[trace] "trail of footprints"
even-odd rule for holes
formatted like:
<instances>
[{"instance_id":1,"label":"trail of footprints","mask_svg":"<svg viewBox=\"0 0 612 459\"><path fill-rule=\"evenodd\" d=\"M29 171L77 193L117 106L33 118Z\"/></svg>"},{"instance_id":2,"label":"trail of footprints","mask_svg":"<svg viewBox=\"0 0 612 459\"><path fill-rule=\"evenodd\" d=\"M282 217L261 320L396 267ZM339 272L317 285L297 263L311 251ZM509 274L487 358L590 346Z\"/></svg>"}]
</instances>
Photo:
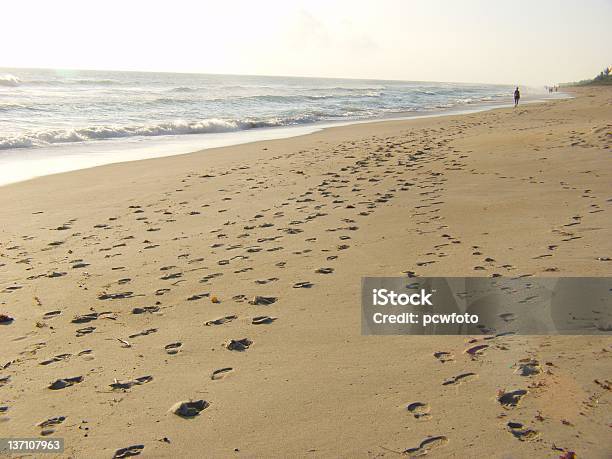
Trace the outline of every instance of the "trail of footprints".
<instances>
[{"instance_id":1,"label":"trail of footprints","mask_svg":"<svg viewBox=\"0 0 612 459\"><path fill-rule=\"evenodd\" d=\"M461 236L452 234L441 212L447 190L445 173L452 171L479 173L466 170L465 155L452 148L452 141L470 127L466 122L452 130L424 129L385 139L375 137L359 142L347 142L331 147L331 151L312 150L282 155L288 159L295 158L293 174L278 174L272 160L260 163L269 174L253 177L247 165L223 171L194 172L185 177L178 188L160 193L158 201L130 204L122 211L88 227L73 219L50 225L47 242L25 235L0 245L3 266L11 264L24 280L7 285L0 293L8 297L43 280L72 279L93 307L70 319L80 346L94 333L113 335L112 324L121 319L142 329L117 339L123 347L132 347L163 328L164 316L179 306L178 296L187 302L207 301L213 304L247 304L253 307L251 313L229 314L202 322L202 327L227 327L236 322L244 335L253 327L270 326L283 318L262 314L258 308L282 302L282 296L270 296L270 292L291 288L304 292L317 287L317 282L341 269L342 254L354 246L362 220L405 193L418 197L412 213L419 235L438 234L440 242L423 252L415 267L430 267L462 246ZM560 245L581 237L576 233L589 214L601 212L602 201L589 190L581 190L588 205L583 215L574 215L554 232L557 237L538 258L549 259ZM233 210L232 200L243 193L253 203L259 193L269 193L299 179L304 182L301 194L279 195L273 205L245 216L245 209ZM138 281L139 272L127 273L122 261L141 256L145 273L157 264L157 283L152 291L124 288ZM213 183L217 176L234 175L233 185L202 201L180 198L191 187ZM515 268L486 254L481 246L471 246L471 254L479 260L474 270L489 272L495 267L507 273ZM303 258L320 261L321 266L303 274L303 279L283 279L283 267ZM195 417L212 403L201 400L179 402L169 410L180 417ZM257 352L255 341L245 336L228 336L222 347L229 352ZM411 456L424 455L448 443L447 436L434 436L403 452ZM93 349L86 349L75 354L67 352L38 361L39 366L59 365L75 358L96 359ZM155 384L153 375L108 382L110 389L128 391L136 387ZM46 386L51 391L76 390L86 376L67 374ZM514 409L528 392L524 388L498 394L497 401L505 409ZM407 405L407 411L418 421L430 420L434 414L430 404L418 400ZM61 307L41 314L40 329L66 325ZM512 420L506 427L511 434L522 441L539 438L539 433ZM479 377L474 371L452 375L440 384L445 387L468 384ZM215 280L231 276L235 294L225 299L215 295ZM257 276L257 259L263 254L271 257L277 272L274 276ZM66 417L58 414L36 424L48 436L61 427ZM209 242L209 250L191 254L181 249L181 241L197 239ZM160 357L179 358L185 343L174 340L159 350ZM539 364L530 360L519 364L517 372L527 378L540 373ZM96 287L92 273L117 272L116 282ZM211 370L211 381L222 381L240 368L229 366ZM176 259L160 260L155 251L163 244L175 246ZM442 365L456 364L455 353L440 350L433 355ZM146 446L136 445L116 450L115 458L140 454ZM472 359L479 359L490 346L480 343L464 351ZM309 223L320 219L327 225L324 235L309 235ZM130 233L128 222L145 229L147 237L140 240ZM188 231L179 229L187 219L201 219L204 224ZM3 367L5 372L30 362L16 357ZM262 292L251 297L242 293L247 281ZM37 260L39 253L57 253L50 264ZM0 385L19 384L8 375L1 377ZM39 353L48 344L43 342L29 354ZM113 306L99 311L97 306L107 302ZM125 306L136 301L140 304L129 310ZM405 272L410 278L419 275L412 270ZM312 178L322 172L323 181ZM572 187L566 183L560 183L564 190ZM218 225L207 230L212 220Z\"/></svg>"}]
</instances>

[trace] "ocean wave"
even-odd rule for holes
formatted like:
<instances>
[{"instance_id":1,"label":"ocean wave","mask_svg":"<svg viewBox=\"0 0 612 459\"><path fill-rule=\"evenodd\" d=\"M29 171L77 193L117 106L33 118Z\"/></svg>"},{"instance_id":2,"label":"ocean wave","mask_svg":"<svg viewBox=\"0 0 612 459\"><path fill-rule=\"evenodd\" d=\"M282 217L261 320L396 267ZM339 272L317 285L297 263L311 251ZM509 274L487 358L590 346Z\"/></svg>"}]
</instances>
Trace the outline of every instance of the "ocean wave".
<instances>
[{"instance_id":1,"label":"ocean wave","mask_svg":"<svg viewBox=\"0 0 612 459\"><path fill-rule=\"evenodd\" d=\"M202 101L194 98L188 98L166 97L159 97L153 99L141 101L140 104L149 106L162 105L170 105L170 106L178 104L192 104L199 103Z\"/></svg>"},{"instance_id":2,"label":"ocean wave","mask_svg":"<svg viewBox=\"0 0 612 459\"><path fill-rule=\"evenodd\" d=\"M386 89L386 86L375 86L357 87L353 87L331 86L332 87L324 86L308 88L309 91L330 91L349 92L372 91L380 91Z\"/></svg>"},{"instance_id":3,"label":"ocean wave","mask_svg":"<svg viewBox=\"0 0 612 459\"><path fill-rule=\"evenodd\" d=\"M319 99L338 98L377 98L382 97L383 93L379 91L368 91L349 95L329 94L318 95L306 96L307 98L315 100Z\"/></svg>"},{"instance_id":4,"label":"ocean wave","mask_svg":"<svg viewBox=\"0 0 612 459\"><path fill-rule=\"evenodd\" d=\"M126 82L110 79L73 79L71 80L58 80L58 82L67 84L82 85L99 85L103 86L120 85L126 84Z\"/></svg>"},{"instance_id":5,"label":"ocean wave","mask_svg":"<svg viewBox=\"0 0 612 459\"><path fill-rule=\"evenodd\" d=\"M130 126L93 126L74 129L58 129L27 133L20 136L6 137L0 137L0 150L37 147L63 143L70 143L142 136L148 137L157 136L220 133L260 128L309 123L318 121L320 117L306 114L283 118L271 118L263 120L253 120L211 119L190 122L184 121L178 121L148 125Z\"/></svg>"},{"instance_id":6,"label":"ocean wave","mask_svg":"<svg viewBox=\"0 0 612 459\"><path fill-rule=\"evenodd\" d=\"M4 74L6 75L0 75L0 86L10 87L14 87L19 86L19 85L21 81L18 77L8 74Z\"/></svg>"},{"instance_id":7,"label":"ocean wave","mask_svg":"<svg viewBox=\"0 0 612 459\"><path fill-rule=\"evenodd\" d=\"M353 95L351 96L335 94L302 95L267 95L247 96L236 98L239 100L248 100L270 102L295 102L310 101L334 99L356 98L369 97L373 98L380 97L380 93L366 93L368 94Z\"/></svg>"},{"instance_id":8,"label":"ocean wave","mask_svg":"<svg viewBox=\"0 0 612 459\"><path fill-rule=\"evenodd\" d=\"M12 114L9 112L40 112L51 111L55 108L46 104L39 104L28 102L26 104L9 102L5 103L0 102L0 113L5 112L9 116Z\"/></svg>"},{"instance_id":9,"label":"ocean wave","mask_svg":"<svg viewBox=\"0 0 612 459\"><path fill-rule=\"evenodd\" d=\"M26 79L21 81L22 85L36 87L61 87L68 86L66 87L77 86L101 86L105 87L112 86L123 86L138 83L111 79L86 79L88 78L70 79L52 78L47 80L39 79L34 79L30 80Z\"/></svg>"},{"instance_id":10,"label":"ocean wave","mask_svg":"<svg viewBox=\"0 0 612 459\"><path fill-rule=\"evenodd\" d=\"M348 99L371 98L379 98L382 94L378 92L368 92L368 93L349 95L345 94L333 94L299 95L301 94L289 95L282 95L266 94L243 96L233 96L225 98L204 99L210 102L257 102L280 103L299 103L307 101L315 101L335 99Z\"/></svg>"},{"instance_id":11,"label":"ocean wave","mask_svg":"<svg viewBox=\"0 0 612 459\"><path fill-rule=\"evenodd\" d=\"M0 112L7 112L13 110L25 109L29 109L30 108L26 106L21 104L15 103L0 103Z\"/></svg>"},{"instance_id":12,"label":"ocean wave","mask_svg":"<svg viewBox=\"0 0 612 459\"><path fill-rule=\"evenodd\" d=\"M398 82L293 78L155 74L151 73L91 72L62 73L27 69L20 71L8 68L0 70L0 149L33 148L51 145L102 141L106 139L202 134L331 121L387 117L410 111L427 113L441 108L470 107L474 104L493 104L512 94L513 87L414 82Z\"/></svg>"},{"instance_id":13,"label":"ocean wave","mask_svg":"<svg viewBox=\"0 0 612 459\"><path fill-rule=\"evenodd\" d=\"M169 90L167 91L170 92L176 92L180 93L191 92L196 92L200 89L191 87L179 86L181 87L176 87Z\"/></svg>"}]
</instances>

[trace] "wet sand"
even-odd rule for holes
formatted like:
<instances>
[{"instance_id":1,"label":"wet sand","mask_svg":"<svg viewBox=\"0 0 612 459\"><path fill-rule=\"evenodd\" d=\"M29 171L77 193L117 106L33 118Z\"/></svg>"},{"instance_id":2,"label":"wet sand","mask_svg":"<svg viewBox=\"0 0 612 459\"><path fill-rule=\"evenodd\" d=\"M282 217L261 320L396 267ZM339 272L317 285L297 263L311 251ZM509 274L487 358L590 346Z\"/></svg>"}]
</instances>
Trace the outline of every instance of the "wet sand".
<instances>
[{"instance_id":1,"label":"wet sand","mask_svg":"<svg viewBox=\"0 0 612 459\"><path fill-rule=\"evenodd\" d=\"M610 276L612 269L612 168L610 156L612 88L593 88L576 90L576 98L460 116L342 126L295 138L255 143L172 157L111 165L36 179L0 188L0 313L13 318L0 326L0 423L4 436L66 438L66 457L101 457L139 453L146 457L361 457L429 454L434 457L557 457L574 450L579 457L602 458L610 455L609 425L612 342L606 337L456 337L360 336L360 281L362 276L466 276ZM524 362L532 362L534 371L522 372Z\"/></svg>"}]
</instances>

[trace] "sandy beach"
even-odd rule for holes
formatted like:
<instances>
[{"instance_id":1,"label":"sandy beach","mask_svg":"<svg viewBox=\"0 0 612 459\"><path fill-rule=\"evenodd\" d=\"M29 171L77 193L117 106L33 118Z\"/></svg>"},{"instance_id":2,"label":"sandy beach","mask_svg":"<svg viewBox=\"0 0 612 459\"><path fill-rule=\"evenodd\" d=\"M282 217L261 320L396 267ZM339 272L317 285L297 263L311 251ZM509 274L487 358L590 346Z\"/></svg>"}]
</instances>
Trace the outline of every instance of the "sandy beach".
<instances>
[{"instance_id":1,"label":"sandy beach","mask_svg":"<svg viewBox=\"0 0 612 459\"><path fill-rule=\"evenodd\" d=\"M574 98L458 116L368 123L327 129L306 136L220 148L185 155L110 165L34 179L0 188L0 313L15 319L0 326L0 436L65 438L65 457L205 457L392 457L399 456L527 458L611 457L610 422L612 343L607 336L505 336L485 340L485 336L360 336L360 285L362 276L610 276L612 272L612 163L610 159L612 87L573 89ZM521 361L534 361L535 371L524 376L518 369ZM196 414L187 420L171 411Z\"/></svg>"}]
</instances>

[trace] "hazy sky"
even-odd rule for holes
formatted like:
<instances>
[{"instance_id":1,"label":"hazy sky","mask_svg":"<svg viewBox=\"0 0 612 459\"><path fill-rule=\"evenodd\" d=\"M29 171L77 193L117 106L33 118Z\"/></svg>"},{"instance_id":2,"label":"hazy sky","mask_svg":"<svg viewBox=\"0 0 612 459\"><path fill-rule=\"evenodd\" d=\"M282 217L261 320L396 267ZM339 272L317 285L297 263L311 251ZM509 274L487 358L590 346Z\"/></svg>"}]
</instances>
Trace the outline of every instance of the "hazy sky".
<instances>
[{"instance_id":1,"label":"hazy sky","mask_svg":"<svg viewBox=\"0 0 612 459\"><path fill-rule=\"evenodd\" d=\"M543 0L518 1L486 0L286 0L278 1L256 0L174 0L170 1L110 0L6 0L0 7L0 67L45 67L280 75L324 76L361 78L508 83L550 83L577 80L593 76L612 61L610 26L612 22L612 0L553 1Z\"/></svg>"}]
</instances>

